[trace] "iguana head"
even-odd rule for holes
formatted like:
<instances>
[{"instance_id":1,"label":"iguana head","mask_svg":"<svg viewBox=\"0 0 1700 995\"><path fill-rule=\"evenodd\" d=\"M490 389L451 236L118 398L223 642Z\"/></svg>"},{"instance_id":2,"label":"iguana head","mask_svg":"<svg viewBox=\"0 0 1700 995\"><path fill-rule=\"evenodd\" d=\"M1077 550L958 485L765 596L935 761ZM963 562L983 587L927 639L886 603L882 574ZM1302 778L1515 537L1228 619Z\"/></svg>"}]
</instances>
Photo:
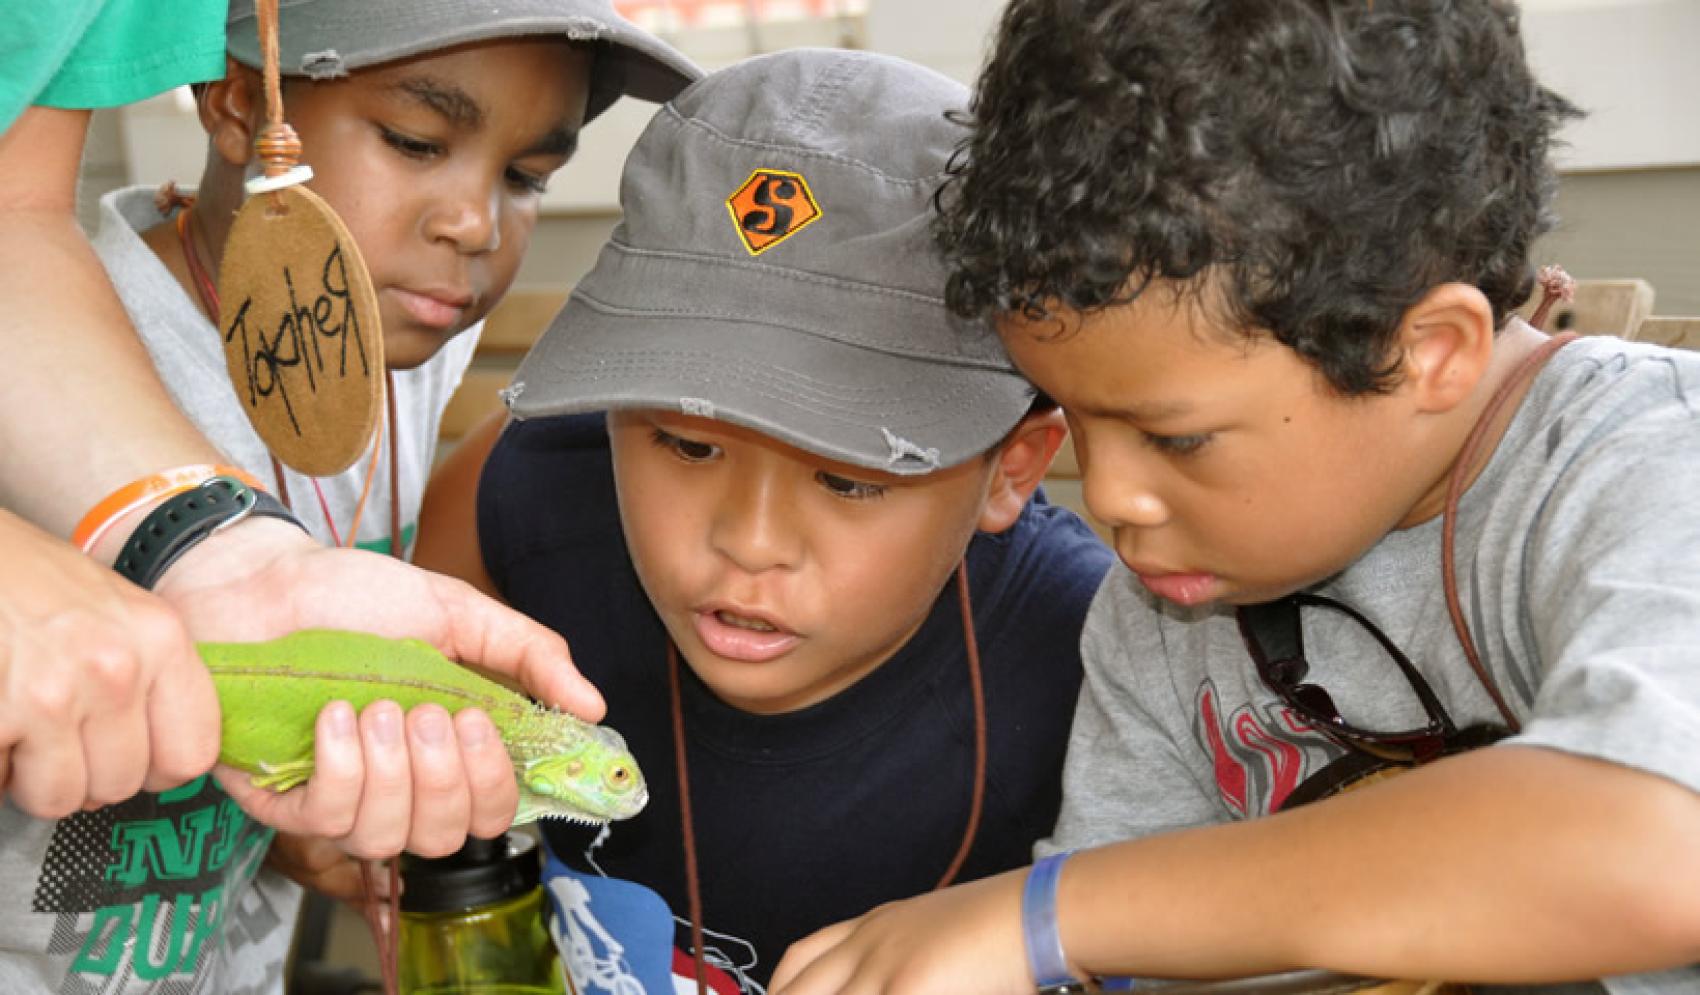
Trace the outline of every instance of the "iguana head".
<instances>
[{"instance_id":1,"label":"iguana head","mask_svg":"<svg viewBox=\"0 0 1700 995\"><path fill-rule=\"evenodd\" d=\"M620 734L606 727L587 727L587 735L567 749L515 765L521 794L514 825L546 818L562 818L588 824L598 824L633 817L647 804L648 794L642 775Z\"/></svg>"}]
</instances>

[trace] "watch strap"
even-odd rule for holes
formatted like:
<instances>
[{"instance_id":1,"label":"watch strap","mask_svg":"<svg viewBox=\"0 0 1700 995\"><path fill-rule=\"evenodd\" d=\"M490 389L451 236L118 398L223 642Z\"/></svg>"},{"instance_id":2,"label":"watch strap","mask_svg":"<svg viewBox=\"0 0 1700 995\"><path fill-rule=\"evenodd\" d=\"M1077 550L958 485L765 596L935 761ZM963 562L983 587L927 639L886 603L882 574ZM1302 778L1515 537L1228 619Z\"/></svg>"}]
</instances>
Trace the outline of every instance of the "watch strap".
<instances>
[{"instance_id":1,"label":"watch strap","mask_svg":"<svg viewBox=\"0 0 1700 995\"><path fill-rule=\"evenodd\" d=\"M114 563L114 570L141 587L150 589L174 562L200 541L250 516L275 517L292 523L306 531L304 524L271 495L232 476L216 475L190 489L174 494L148 514L126 541Z\"/></svg>"}]
</instances>

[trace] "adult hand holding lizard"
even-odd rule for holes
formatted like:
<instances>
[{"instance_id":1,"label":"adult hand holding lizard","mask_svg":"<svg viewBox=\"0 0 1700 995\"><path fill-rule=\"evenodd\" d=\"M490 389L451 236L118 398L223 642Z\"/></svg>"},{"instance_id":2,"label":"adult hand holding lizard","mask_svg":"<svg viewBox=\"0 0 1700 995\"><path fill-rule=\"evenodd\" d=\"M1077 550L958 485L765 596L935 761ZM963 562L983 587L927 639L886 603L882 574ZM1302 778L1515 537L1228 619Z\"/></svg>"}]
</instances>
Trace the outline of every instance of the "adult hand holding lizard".
<instances>
[{"instance_id":1,"label":"adult hand holding lizard","mask_svg":"<svg viewBox=\"0 0 1700 995\"><path fill-rule=\"evenodd\" d=\"M0 504L48 531L45 537L8 519L5 546L10 566L0 573L5 681L0 686L0 743L7 795L30 815L48 818L122 799L145 787L167 787L206 771L216 751L218 706L191 642L270 638L303 627L343 627L427 639L451 657L513 679L536 697L594 721L603 713L599 695L577 675L560 638L464 585L373 554L321 547L286 523L271 519L243 521L196 546L164 573L156 600L103 569L148 507L116 525L90 561L50 535L68 535L80 514L118 486L166 467L220 463L221 456L172 406L74 215L75 186L89 112L30 106L0 135L0 328L11 375L0 395ZM377 705L358 718L335 706L322 715L318 777L283 797L252 790L241 776L221 781L253 817L286 831L332 837L358 856L445 852L471 832L500 830L512 817L517 796L507 757L484 715L466 712L453 720L427 707L407 716ZM63 699L43 709L40 689L67 688Z\"/></svg>"},{"instance_id":2,"label":"adult hand holding lizard","mask_svg":"<svg viewBox=\"0 0 1700 995\"><path fill-rule=\"evenodd\" d=\"M0 794L34 818L59 818L83 808L121 801L141 789L164 790L208 770L218 753L219 715L212 687L179 617L166 602L18 518L0 510L0 674Z\"/></svg>"},{"instance_id":3,"label":"adult hand holding lizard","mask_svg":"<svg viewBox=\"0 0 1700 995\"><path fill-rule=\"evenodd\" d=\"M153 595L13 516L0 511L0 591L0 781L0 791L33 817L52 818L182 783L208 770L218 754L218 702L191 640L259 640L309 626L351 628L425 639L456 659L471 660L580 716L595 720L604 710L599 696L571 667L563 640L461 583L376 554L322 548L285 523L255 519L203 543L168 571ZM282 795L250 786L244 773L221 769L224 788L257 820L287 831L339 839L344 850L359 856L449 852L470 833L491 837L511 823L517 798L510 761L487 716L473 709L453 717L431 705L404 715L392 704L378 704L357 718L347 705L332 705L318 718L317 775L302 789Z\"/></svg>"}]
</instances>

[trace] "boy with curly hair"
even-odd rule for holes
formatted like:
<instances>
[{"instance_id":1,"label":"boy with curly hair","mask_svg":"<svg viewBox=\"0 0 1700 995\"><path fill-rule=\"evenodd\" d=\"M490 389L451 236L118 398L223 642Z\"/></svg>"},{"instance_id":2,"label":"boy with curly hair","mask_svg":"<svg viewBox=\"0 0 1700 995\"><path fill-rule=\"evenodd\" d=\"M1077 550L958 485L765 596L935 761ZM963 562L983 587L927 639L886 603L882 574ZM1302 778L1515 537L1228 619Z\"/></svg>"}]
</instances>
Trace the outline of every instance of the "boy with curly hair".
<instances>
[{"instance_id":1,"label":"boy with curly hair","mask_svg":"<svg viewBox=\"0 0 1700 995\"><path fill-rule=\"evenodd\" d=\"M1699 358L1609 338L1551 339L1513 315L1534 284L1529 246L1550 224L1552 132L1574 109L1535 81L1524 62L1515 8L1499 0L1284 0L1223 6L1170 0L1014 0L976 94L975 127L938 226L952 269L949 297L960 313L993 315L1018 367L1065 409L1077 444L1088 507L1112 528L1121 563L1100 589L1082 639L1087 675L1071 743L1062 815L1036 866L880 909L797 944L774 977L778 995L871 991L1017 993L1090 976L1237 977L1311 966L1379 978L1447 979L1545 992L1674 992L1700 989L1700 569Z\"/></svg>"}]
</instances>

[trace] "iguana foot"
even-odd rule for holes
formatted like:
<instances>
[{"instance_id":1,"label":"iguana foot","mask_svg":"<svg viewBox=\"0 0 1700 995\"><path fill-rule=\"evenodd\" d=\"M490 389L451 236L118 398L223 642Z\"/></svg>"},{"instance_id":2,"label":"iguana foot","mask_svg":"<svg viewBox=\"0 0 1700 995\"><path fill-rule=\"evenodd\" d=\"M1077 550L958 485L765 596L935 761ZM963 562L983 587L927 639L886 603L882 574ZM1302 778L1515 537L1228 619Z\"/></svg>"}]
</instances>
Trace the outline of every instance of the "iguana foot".
<instances>
[{"instance_id":1,"label":"iguana foot","mask_svg":"<svg viewBox=\"0 0 1700 995\"><path fill-rule=\"evenodd\" d=\"M265 788L281 793L306 782L314 771L314 764L312 760L298 760L272 764L261 764L263 773L251 775L251 783L258 787Z\"/></svg>"}]
</instances>

